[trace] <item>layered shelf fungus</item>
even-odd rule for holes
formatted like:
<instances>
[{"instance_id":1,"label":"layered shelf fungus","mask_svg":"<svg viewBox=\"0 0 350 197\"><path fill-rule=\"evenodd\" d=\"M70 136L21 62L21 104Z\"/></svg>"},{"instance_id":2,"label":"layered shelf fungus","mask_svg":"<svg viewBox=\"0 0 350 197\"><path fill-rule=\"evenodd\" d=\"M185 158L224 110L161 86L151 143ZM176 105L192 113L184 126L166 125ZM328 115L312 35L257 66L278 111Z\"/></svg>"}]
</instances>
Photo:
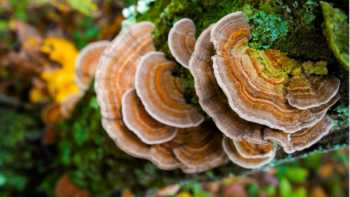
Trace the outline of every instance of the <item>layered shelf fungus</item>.
<instances>
[{"instance_id":1,"label":"layered shelf fungus","mask_svg":"<svg viewBox=\"0 0 350 197\"><path fill-rule=\"evenodd\" d=\"M176 66L175 62L169 61L162 52L151 52L142 57L137 69L135 81L135 85L137 93L145 107L146 111L155 119L164 124L180 128L196 127L202 123L204 119L203 115L194 107L187 103L183 95L183 92L178 78L173 76L172 72L174 71Z\"/></svg>"},{"instance_id":2,"label":"layered shelf fungus","mask_svg":"<svg viewBox=\"0 0 350 197\"><path fill-rule=\"evenodd\" d=\"M181 19L175 23L171 29L170 29L168 37L168 45L171 53L178 62L183 66L187 68L188 68L188 64L192 54L196 40L195 36L196 30L196 29L195 25L191 19L185 18Z\"/></svg>"},{"instance_id":3,"label":"layered shelf fungus","mask_svg":"<svg viewBox=\"0 0 350 197\"><path fill-rule=\"evenodd\" d=\"M121 32L103 51L96 70L95 89L102 116L103 127L119 148L132 156L149 160L161 169L168 170L180 169L186 173L200 173L224 165L229 160L244 168L259 168L273 161L279 144L286 153L292 153L309 147L329 133L332 125L330 119L326 116L328 109L338 101L340 80L328 74L326 62L300 62L275 49L258 50L249 47L250 27L243 12L235 12L224 17L204 30L196 41L194 24L189 18L181 19L175 23L169 33L168 44L176 62L167 59L164 53L155 50L152 36L153 24L146 22L137 23L125 28ZM185 99L185 91L181 84L183 79L175 74L178 68L177 63L188 69L193 76L194 82L194 90L203 113ZM205 114L211 118L205 118Z\"/></svg>"},{"instance_id":4,"label":"layered shelf fungus","mask_svg":"<svg viewBox=\"0 0 350 197\"><path fill-rule=\"evenodd\" d=\"M123 120L126 126L138 136L144 143L149 144L158 144L170 141L176 136L176 128L165 125L157 121L150 116L145 110L143 105L137 96L135 90L131 89L124 94L122 101L122 110Z\"/></svg>"},{"instance_id":5,"label":"layered shelf fungus","mask_svg":"<svg viewBox=\"0 0 350 197\"><path fill-rule=\"evenodd\" d=\"M219 85L227 97L230 106L239 116L245 120L290 133L296 132L302 129L311 127L318 123L326 114L329 105L325 104L324 107L309 108L304 110L297 109L289 104L286 96L285 91L289 78L293 71L300 69L300 65L296 62L277 50L271 50L259 51L248 47L248 43L250 36L249 25L246 18L241 11L223 17L215 26L211 32L211 39L216 50L216 54L213 58L213 64L215 77ZM335 97L335 94L330 95Z\"/></svg>"},{"instance_id":6,"label":"layered shelf fungus","mask_svg":"<svg viewBox=\"0 0 350 197\"><path fill-rule=\"evenodd\" d=\"M76 81L79 87L83 90L84 90L88 89L95 75L97 65L100 58L100 57L105 49L109 46L110 42L108 41L98 41L89 44L81 50L77 59L76 64Z\"/></svg>"}]
</instances>

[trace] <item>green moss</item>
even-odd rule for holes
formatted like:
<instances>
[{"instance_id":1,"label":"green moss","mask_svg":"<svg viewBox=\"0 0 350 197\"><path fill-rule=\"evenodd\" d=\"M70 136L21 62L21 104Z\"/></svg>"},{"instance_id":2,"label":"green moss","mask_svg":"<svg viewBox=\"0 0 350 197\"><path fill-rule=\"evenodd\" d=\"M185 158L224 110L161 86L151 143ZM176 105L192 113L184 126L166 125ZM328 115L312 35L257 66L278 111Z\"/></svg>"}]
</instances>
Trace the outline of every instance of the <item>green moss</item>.
<instances>
[{"instance_id":1,"label":"green moss","mask_svg":"<svg viewBox=\"0 0 350 197\"><path fill-rule=\"evenodd\" d=\"M303 63L302 62L302 66L305 73L311 75L326 75L328 74L327 63L328 62L322 61L315 62L307 61Z\"/></svg>"},{"instance_id":2,"label":"green moss","mask_svg":"<svg viewBox=\"0 0 350 197\"><path fill-rule=\"evenodd\" d=\"M278 39L287 35L288 31L288 24L282 17L274 15L268 14L267 13L262 11L258 11L248 19L250 23L252 28L251 35L251 39L249 43L250 46L259 49L265 49L272 48L272 47Z\"/></svg>"},{"instance_id":3,"label":"green moss","mask_svg":"<svg viewBox=\"0 0 350 197\"><path fill-rule=\"evenodd\" d=\"M324 22L323 29L329 45L335 56L344 69L348 71L349 69L349 39L348 41L349 33L349 26L347 16L340 9L334 8L328 3L321 1L321 5L323 13L324 18Z\"/></svg>"}]
</instances>

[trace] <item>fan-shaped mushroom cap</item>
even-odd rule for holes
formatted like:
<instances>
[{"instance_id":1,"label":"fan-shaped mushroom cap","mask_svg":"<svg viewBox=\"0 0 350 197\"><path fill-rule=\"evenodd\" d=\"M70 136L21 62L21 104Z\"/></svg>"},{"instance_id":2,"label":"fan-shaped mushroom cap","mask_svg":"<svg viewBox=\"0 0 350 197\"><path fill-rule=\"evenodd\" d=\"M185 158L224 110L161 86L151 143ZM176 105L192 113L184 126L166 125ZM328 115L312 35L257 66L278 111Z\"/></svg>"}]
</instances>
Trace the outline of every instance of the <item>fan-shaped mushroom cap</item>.
<instances>
[{"instance_id":1,"label":"fan-shaped mushroom cap","mask_svg":"<svg viewBox=\"0 0 350 197\"><path fill-rule=\"evenodd\" d=\"M127 127L137 135L144 143L149 144L158 144L166 142L172 140L176 135L176 129L172 127L164 125L165 124L160 123L148 115L148 114L145 110L134 89L131 89L125 93L122 99L122 109L123 121Z\"/></svg>"},{"instance_id":2,"label":"fan-shaped mushroom cap","mask_svg":"<svg viewBox=\"0 0 350 197\"><path fill-rule=\"evenodd\" d=\"M250 144L247 141L244 147L241 143L235 143L235 140L232 140L226 137L225 136L222 142L224 151L225 151L231 161L236 164L244 168L252 168L250 169L262 167L267 164L273 160L275 156L276 152L276 146L273 145L269 146L266 145ZM262 155L266 155L266 157L258 157L259 151L256 150L260 150L262 151ZM249 153L248 148L249 146L249 149L253 149L255 150L250 152ZM238 151L237 146L238 144L240 151L241 152ZM244 155L240 155L242 154L244 149Z\"/></svg>"},{"instance_id":3,"label":"fan-shaped mushroom cap","mask_svg":"<svg viewBox=\"0 0 350 197\"><path fill-rule=\"evenodd\" d=\"M227 158L224 152L220 143L222 139L222 135L218 132L216 127L205 124L200 125L202 126L184 129L179 129L178 134L174 140L175 145L177 143L173 150L176 157L185 167L183 171L187 173L193 173L202 172L222 165L227 162Z\"/></svg>"},{"instance_id":4,"label":"fan-shaped mushroom cap","mask_svg":"<svg viewBox=\"0 0 350 197\"><path fill-rule=\"evenodd\" d=\"M172 170L177 168L181 166L181 165L177 159L175 157L171 148L165 145L161 144L162 145L155 145L151 147L151 161L157 166L161 169L166 170Z\"/></svg>"},{"instance_id":5,"label":"fan-shaped mushroom cap","mask_svg":"<svg viewBox=\"0 0 350 197\"><path fill-rule=\"evenodd\" d=\"M99 59L105 49L109 46L110 42L108 41L99 41L91 43L81 50L76 62L76 78L77 83L82 90L84 90L88 88L95 74L96 69L98 62Z\"/></svg>"},{"instance_id":6,"label":"fan-shaped mushroom cap","mask_svg":"<svg viewBox=\"0 0 350 197\"><path fill-rule=\"evenodd\" d=\"M268 128L264 131L264 139L278 142L283 148L285 152L289 154L298 151L302 150L311 146L321 139L324 136L328 134L332 126L331 121L328 117L325 117L317 124L313 127L305 129L302 130L292 134L290 134Z\"/></svg>"},{"instance_id":7,"label":"fan-shaped mushroom cap","mask_svg":"<svg viewBox=\"0 0 350 197\"><path fill-rule=\"evenodd\" d=\"M108 134L119 148L125 152L130 155L138 158L149 159L150 157L150 146L145 144L141 141L130 131L124 126L122 121L120 120L109 119L103 118L102 120L102 124L103 128L107 131Z\"/></svg>"},{"instance_id":8,"label":"fan-shaped mushroom cap","mask_svg":"<svg viewBox=\"0 0 350 197\"><path fill-rule=\"evenodd\" d=\"M187 68L188 68L188 63L193 51L196 39L195 38L196 27L195 26L192 20L187 18L183 18L175 23L169 32L168 38L168 42L169 48L171 53L178 62L183 66Z\"/></svg>"},{"instance_id":9,"label":"fan-shaped mushroom cap","mask_svg":"<svg viewBox=\"0 0 350 197\"><path fill-rule=\"evenodd\" d=\"M262 133L263 127L259 125L241 119L235 112L231 110L228 104L227 99L219 87L214 76L211 57L215 54L213 45L210 40L210 32L213 26L210 26L202 32L197 40L194 51L191 57L189 65L190 70L194 78L195 86L195 90L202 108L213 120L218 128L228 137L234 139L247 139L261 141L262 139Z\"/></svg>"},{"instance_id":10,"label":"fan-shaped mushroom cap","mask_svg":"<svg viewBox=\"0 0 350 197\"><path fill-rule=\"evenodd\" d=\"M295 66L295 62L276 50L259 51L248 48L247 44L250 36L249 25L246 18L242 12L235 12L224 17L215 25L211 32L211 40L213 41L217 54L213 59L215 77L219 85L227 97L231 108L241 117L245 120L268 126L268 127L281 130L288 132L295 132L302 129L311 127L318 123L325 115L326 111L320 108L315 109L301 110L295 108L289 105L284 92L286 84L288 80L288 75Z\"/></svg>"},{"instance_id":11,"label":"fan-shaped mushroom cap","mask_svg":"<svg viewBox=\"0 0 350 197\"><path fill-rule=\"evenodd\" d=\"M275 144L266 141L261 143L251 143L246 140L233 140L233 142L235 146L237 151L242 157L247 158L257 159L260 158L264 158L272 156L276 150L277 146Z\"/></svg>"},{"instance_id":12,"label":"fan-shaped mushroom cap","mask_svg":"<svg viewBox=\"0 0 350 197\"><path fill-rule=\"evenodd\" d=\"M127 28L122 30L120 34L116 37L103 53L100 59L96 74L95 90L97 94L97 99L101 109L102 116L106 118L121 118L120 109L122 96L128 89L133 88L134 78L137 64L142 56L148 52L154 51L151 32L154 28L154 24L147 22L141 22L130 26Z\"/></svg>"},{"instance_id":13,"label":"fan-shaped mushroom cap","mask_svg":"<svg viewBox=\"0 0 350 197\"><path fill-rule=\"evenodd\" d=\"M287 88L287 97L289 104L296 108L304 110L307 109L317 107L324 104L328 103L337 93L339 89L340 84L340 80L335 77L315 77L317 76L307 78L303 76L293 76L289 82Z\"/></svg>"},{"instance_id":14,"label":"fan-shaped mushroom cap","mask_svg":"<svg viewBox=\"0 0 350 197\"><path fill-rule=\"evenodd\" d=\"M186 103L178 79L172 75L172 71L176 67L175 63L166 59L163 53L159 52L151 52L142 57L137 69L135 80L135 85L137 93L147 112L155 119L164 124L175 127L184 128L198 126L205 118L191 105Z\"/></svg>"},{"instance_id":15,"label":"fan-shaped mushroom cap","mask_svg":"<svg viewBox=\"0 0 350 197\"><path fill-rule=\"evenodd\" d=\"M150 147L137 138L134 134L125 127L121 119L121 105L122 95L129 89L133 87L134 78L137 64L141 56L150 51L154 50L151 33L154 27L152 23L146 22L142 22L130 26L130 27L121 31L121 32L104 51L99 61L96 73L95 88L98 102L100 106L102 117L102 124L104 128L109 135L115 142L120 149L129 154L135 157L150 159Z\"/></svg>"}]
</instances>

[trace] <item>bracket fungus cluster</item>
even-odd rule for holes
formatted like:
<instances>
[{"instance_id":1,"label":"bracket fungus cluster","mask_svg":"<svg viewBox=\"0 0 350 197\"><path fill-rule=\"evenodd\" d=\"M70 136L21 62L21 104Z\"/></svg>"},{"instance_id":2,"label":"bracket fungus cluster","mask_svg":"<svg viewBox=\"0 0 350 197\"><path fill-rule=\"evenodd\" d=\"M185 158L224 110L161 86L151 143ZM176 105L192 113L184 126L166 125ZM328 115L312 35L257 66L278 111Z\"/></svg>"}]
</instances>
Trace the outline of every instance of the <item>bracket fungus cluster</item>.
<instances>
[{"instance_id":1,"label":"bracket fungus cluster","mask_svg":"<svg viewBox=\"0 0 350 197\"><path fill-rule=\"evenodd\" d=\"M269 163L274 159L279 143L286 153L291 153L311 146L330 131L331 123L326 115L327 111L339 98L338 92L340 81L333 76L319 76L305 71L300 63L287 57L284 53L271 49L262 51L249 48L250 28L246 18L242 12L235 12L224 17L204 30L196 40L195 36L196 30L194 23L189 19L182 19L175 23L169 33L168 42L170 51L177 62L190 71L194 79L195 90L201 108L211 119L207 120L203 114L185 100L180 78L174 74L176 62L170 60L161 52L156 52L152 38L153 23L145 22L136 23L124 29L112 42L105 42L94 47L94 57L86 61L85 65L98 63L95 78L95 89L101 110L103 127L121 149L132 156L150 160L160 168L165 170L180 169L187 173L202 172L223 165L229 160L243 168L257 168ZM83 83L90 81L89 77L93 71L93 67L86 69L82 65L81 74Z\"/></svg>"}]
</instances>

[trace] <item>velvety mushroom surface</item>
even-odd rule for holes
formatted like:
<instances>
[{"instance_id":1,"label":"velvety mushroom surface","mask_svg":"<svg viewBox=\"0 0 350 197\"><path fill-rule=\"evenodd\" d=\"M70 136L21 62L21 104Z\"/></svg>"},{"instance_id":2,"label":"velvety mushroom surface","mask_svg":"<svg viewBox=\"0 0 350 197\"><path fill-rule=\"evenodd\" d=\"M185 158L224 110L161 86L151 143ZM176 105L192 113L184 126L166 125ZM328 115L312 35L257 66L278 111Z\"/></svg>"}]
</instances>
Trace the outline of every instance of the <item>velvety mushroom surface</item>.
<instances>
[{"instance_id":1,"label":"velvety mushroom surface","mask_svg":"<svg viewBox=\"0 0 350 197\"><path fill-rule=\"evenodd\" d=\"M215 126L210 125L206 124L202 124L201 126L197 127L182 129L178 129L178 134L173 142L177 144L174 149L174 153L177 159L186 167L183 171L190 173L200 172L208 170L217 167L226 163L227 158L222 148L221 144L222 136Z\"/></svg>"},{"instance_id":2,"label":"velvety mushroom surface","mask_svg":"<svg viewBox=\"0 0 350 197\"><path fill-rule=\"evenodd\" d=\"M272 145L264 144L263 145L259 144L250 144L246 140L243 145L242 142L237 142L228 138L225 137L222 142L224 151L225 151L230 160L234 163L244 168L258 168L263 166L267 164L272 161L275 156L276 152L276 146ZM239 146L240 152L239 153L237 146L238 148ZM242 155L242 151L244 151L244 154Z\"/></svg>"},{"instance_id":3,"label":"velvety mushroom surface","mask_svg":"<svg viewBox=\"0 0 350 197\"><path fill-rule=\"evenodd\" d=\"M264 132L264 139L278 142L283 148L285 152L289 154L298 151L302 150L311 146L321 139L324 136L328 134L332 126L331 120L327 117L325 117L317 124L313 127L305 129L302 130L292 134L288 134L280 131L267 128Z\"/></svg>"},{"instance_id":4,"label":"velvety mushroom surface","mask_svg":"<svg viewBox=\"0 0 350 197\"><path fill-rule=\"evenodd\" d=\"M203 122L204 118L192 105L188 104L184 98L182 89L178 80L172 73L176 66L175 63L166 59L163 53L159 52L151 52L144 56L143 56L138 66L135 79L135 87L138 95L148 113L155 119L164 124L175 127L181 128L194 127Z\"/></svg>"},{"instance_id":5,"label":"velvety mushroom surface","mask_svg":"<svg viewBox=\"0 0 350 197\"><path fill-rule=\"evenodd\" d=\"M96 75L95 89L97 94L97 98L101 109L102 116L106 118L120 118L121 100L123 95L128 89L133 88L136 68L140 58L146 53L154 50L153 42L151 33L154 27L153 23L145 22L141 22L130 26L130 27L123 29L117 37L113 40L111 44L104 52L100 59Z\"/></svg>"},{"instance_id":6,"label":"velvety mushroom surface","mask_svg":"<svg viewBox=\"0 0 350 197\"><path fill-rule=\"evenodd\" d=\"M246 121L238 116L230 107L225 96L219 87L215 79L213 70L211 57L215 54L214 47L210 40L210 33L213 25L204 30L199 37L196 43L195 48L190 60L189 67L194 78L195 90L202 108L213 120L218 128L228 137L234 139L248 139L258 141L262 141L262 134L263 126Z\"/></svg>"},{"instance_id":7,"label":"velvety mushroom surface","mask_svg":"<svg viewBox=\"0 0 350 197\"><path fill-rule=\"evenodd\" d=\"M124 125L121 118L121 107L122 97L125 92L131 88L133 88L133 83L137 64L140 58L146 53L154 50L154 48L151 33L154 28L152 23L146 22L141 22L124 29L119 34L104 51L99 61L96 73L95 89L102 116L102 125L111 138L112 138L119 148L125 152L135 157L141 158L150 159L150 146L145 144Z\"/></svg>"},{"instance_id":8,"label":"velvety mushroom surface","mask_svg":"<svg viewBox=\"0 0 350 197\"><path fill-rule=\"evenodd\" d=\"M76 62L76 79L77 83L82 90L86 90L89 86L95 74L97 65L100 58L100 57L105 49L109 46L110 42L108 41L98 41L89 44L84 48L81 50Z\"/></svg>"},{"instance_id":9,"label":"velvety mushroom surface","mask_svg":"<svg viewBox=\"0 0 350 197\"><path fill-rule=\"evenodd\" d=\"M144 143L149 144L158 144L166 142L172 140L176 135L176 128L164 125L160 123L151 117L145 110L134 89L131 89L125 93L122 100L122 107L123 121L127 127L137 135Z\"/></svg>"},{"instance_id":10,"label":"velvety mushroom surface","mask_svg":"<svg viewBox=\"0 0 350 197\"><path fill-rule=\"evenodd\" d=\"M183 66L187 68L188 68L188 63L193 51L196 40L195 37L196 29L194 24L192 20L187 18L183 18L185 19L181 19L175 23L169 32L168 39L168 45L171 53L178 62Z\"/></svg>"},{"instance_id":11,"label":"velvety mushroom surface","mask_svg":"<svg viewBox=\"0 0 350 197\"><path fill-rule=\"evenodd\" d=\"M296 132L302 129L311 127L318 123L325 115L327 111L320 108L314 109L314 108L302 110L293 107L289 104L285 95L285 89L286 85L289 80L289 76L295 68L297 64L296 62L277 50L271 50L259 51L248 47L247 43L250 37L250 28L246 18L242 12L235 12L224 17L216 23L211 32L211 39L216 50L216 54L213 58L214 71L215 77L219 85L227 97L231 108L243 119L270 127L288 132Z\"/></svg>"},{"instance_id":12,"label":"velvety mushroom surface","mask_svg":"<svg viewBox=\"0 0 350 197\"><path fill-rule=\"evenodd\" d=\"M304 76L294 76L289 82L287 88L287 99L290 105L303 110L320 106L325 104L329 102L337 93L339 89L340 84L340 80L335 77L311 77L307 78Z\"/></svg>"}]
</instances>

